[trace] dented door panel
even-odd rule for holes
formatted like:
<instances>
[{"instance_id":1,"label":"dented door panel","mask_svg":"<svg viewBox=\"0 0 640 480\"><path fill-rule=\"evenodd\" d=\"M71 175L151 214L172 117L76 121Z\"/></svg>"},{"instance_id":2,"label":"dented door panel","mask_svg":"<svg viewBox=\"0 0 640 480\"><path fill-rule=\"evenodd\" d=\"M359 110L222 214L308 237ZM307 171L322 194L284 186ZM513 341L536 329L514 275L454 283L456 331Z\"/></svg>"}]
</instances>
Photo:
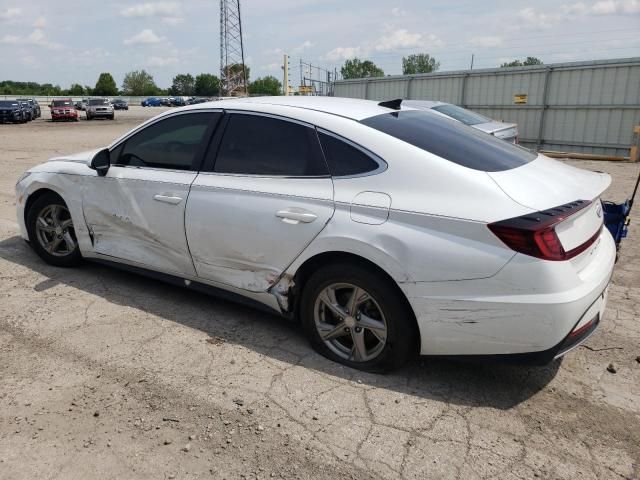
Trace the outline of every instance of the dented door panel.
<instances>
[{"instance_id":1,"label":"dented door panel","mask_svg":"<svg viewBox=\"0 0 640 480\"><path fill-rule=\"evenodd\" d=\"M112 166L105 177L89 177L83 197L83 209L86 222L93 239L93 248L95 253L132 261L159 270L178 274L195 275L195 270L191 261L184 231L184 214L190 185L196 176L195 172L187 172Z\"/></svg>"},{"instance_id":2,"label":"dented door panel","mask_svg":"<svg viewBox=\"0 0 640 480\"><path fill-rule=\"evenodd\" d=\"M333 215L333 184L330 178L272 178L202 173L194 181L186 207L185 224L187 237L194 264L199 277L255 292L264 291L273 286L288 266L322 230Z\"/></svg>"}]
</instances>

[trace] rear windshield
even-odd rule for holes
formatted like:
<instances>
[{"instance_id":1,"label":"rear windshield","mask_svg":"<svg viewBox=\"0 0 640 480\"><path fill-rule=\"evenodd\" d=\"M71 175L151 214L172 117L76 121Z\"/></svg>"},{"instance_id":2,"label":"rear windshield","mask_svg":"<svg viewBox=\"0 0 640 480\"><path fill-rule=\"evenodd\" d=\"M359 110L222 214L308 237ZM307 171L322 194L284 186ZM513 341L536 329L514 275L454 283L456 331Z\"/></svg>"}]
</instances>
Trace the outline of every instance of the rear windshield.
<instances>
[{"instance_id":1,"label":"rear windshield","mask_svg":"<svg viewBox=\"0 0 640 480\"><path fill-rule=\"evenodd\" d=\"M377 115L360 121L365 125L397 138L428 152L460 165L477 170L491 172L509 170L523 165L535 159L537 155L530 151L499 139L493 136L462 124L439 116L432 112L416 110L405 110Z\"/></svg>"},{"instance_id":2,"label":"rear windshield","mask_svg":"<svg viewBox=\"0 0 640 480\"><path fill-rule=\"evenodd\" d=\"M489 118L474 112L455 105L440 105L432 107L432 109L437 111L463 123L466 125L475 125L490 122L493 120Z\"/></svg>"},{"instance_id":3,"label":"rear windshield","mask_svg":"<svg viewBox=\"0 0 640 480\"><path fill-rule=\"evenodd\" d=\"M52 104L53 104L54 107L67 106L71 106L71 102L67 100L53 100Z\"/></svg>"}]
</instances>

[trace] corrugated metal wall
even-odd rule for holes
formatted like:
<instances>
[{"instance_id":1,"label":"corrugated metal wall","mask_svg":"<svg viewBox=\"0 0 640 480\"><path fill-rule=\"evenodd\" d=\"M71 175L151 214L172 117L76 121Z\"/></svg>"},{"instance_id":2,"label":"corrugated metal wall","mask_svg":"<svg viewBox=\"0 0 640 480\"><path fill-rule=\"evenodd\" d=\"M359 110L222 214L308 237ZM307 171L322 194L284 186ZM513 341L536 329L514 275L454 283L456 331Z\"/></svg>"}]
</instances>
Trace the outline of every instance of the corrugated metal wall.
<instances>
[{"instance_id":1,"label":"corrugated metal wall","mask_svg":"<svg viewBox=\"0 0 640 480\"><path fill-rule=\"evenodd\" d=\"M519 125L521 144L540 149L620 156L628 156L633 134L633 125L640 125L640 58L623 59L543 65L539 66L444 72L407 76L398 76L338 81L335 85L335 96L384 100L396 98L436 100L458 104L490 117ZM515 94L527 94L527 104L514 104Z\"/></svg>"}]
</instances>

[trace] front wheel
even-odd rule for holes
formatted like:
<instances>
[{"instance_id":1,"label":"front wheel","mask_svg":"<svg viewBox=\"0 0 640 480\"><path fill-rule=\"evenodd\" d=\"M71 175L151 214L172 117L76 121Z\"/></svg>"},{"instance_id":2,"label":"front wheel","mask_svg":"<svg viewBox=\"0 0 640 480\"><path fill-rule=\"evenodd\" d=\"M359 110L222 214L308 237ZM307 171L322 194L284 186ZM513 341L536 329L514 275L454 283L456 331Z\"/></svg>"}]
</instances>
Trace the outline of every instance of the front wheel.
<instances>
[{"instance_id":1,"label":"front wheel","mask_svg":"<svg viewBox=\"0 0 640 480\"><path fill-rule=\"evenodd\" d=\"M417 353L418 330L412 314L396 285L374 270L355 264L327 265L313 273L304 287L300 307L301 319L306 333L313 347L324 356L345 365L365 371L382 372L399 368Z\"/></svg>"},{"instance_id":2,"label":"front wheel","mask_svg":"<svg viewBox=\"0 0 640 480\"><path fill-rule=\"evenodd\" d=\"M52 193L47 193L36 199L27 212L26 223L30 244L41 258L51 265L62 267L69 267L77 265L82 259L72 219L66 203L57 195Z\"/></svg>"}]
</instances>

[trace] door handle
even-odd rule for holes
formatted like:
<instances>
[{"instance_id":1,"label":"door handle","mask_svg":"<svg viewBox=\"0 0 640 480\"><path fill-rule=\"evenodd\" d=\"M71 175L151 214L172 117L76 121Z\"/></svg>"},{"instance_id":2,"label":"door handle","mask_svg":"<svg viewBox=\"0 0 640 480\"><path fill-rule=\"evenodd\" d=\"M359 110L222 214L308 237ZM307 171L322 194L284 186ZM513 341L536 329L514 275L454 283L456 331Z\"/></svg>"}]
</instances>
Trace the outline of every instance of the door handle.
<instances>
[{"instance_id":1,"label":"door handle","mask_svg":"<svg viewBox=\"0 0 640 480\"><path fill-rule=\"evenodd\" d=\"M170 204L175 205L179 204L183 199L184 198L176 196L168 195L156 194L153 198L157 201Z\"/></svg>"},{"instance_id":2,"label":"door handle","mask_svg":"<svg viewBox=\"0 0 640 480\"><path fill-rule=\"evenodd\" d=\"M282 219L283 222L291 224L308 223L312 222L317 219L317 215L309 211L302 209L293 207L295 208L281 210L276 212L276 216Z\"/></svg>"}]
</instances>

